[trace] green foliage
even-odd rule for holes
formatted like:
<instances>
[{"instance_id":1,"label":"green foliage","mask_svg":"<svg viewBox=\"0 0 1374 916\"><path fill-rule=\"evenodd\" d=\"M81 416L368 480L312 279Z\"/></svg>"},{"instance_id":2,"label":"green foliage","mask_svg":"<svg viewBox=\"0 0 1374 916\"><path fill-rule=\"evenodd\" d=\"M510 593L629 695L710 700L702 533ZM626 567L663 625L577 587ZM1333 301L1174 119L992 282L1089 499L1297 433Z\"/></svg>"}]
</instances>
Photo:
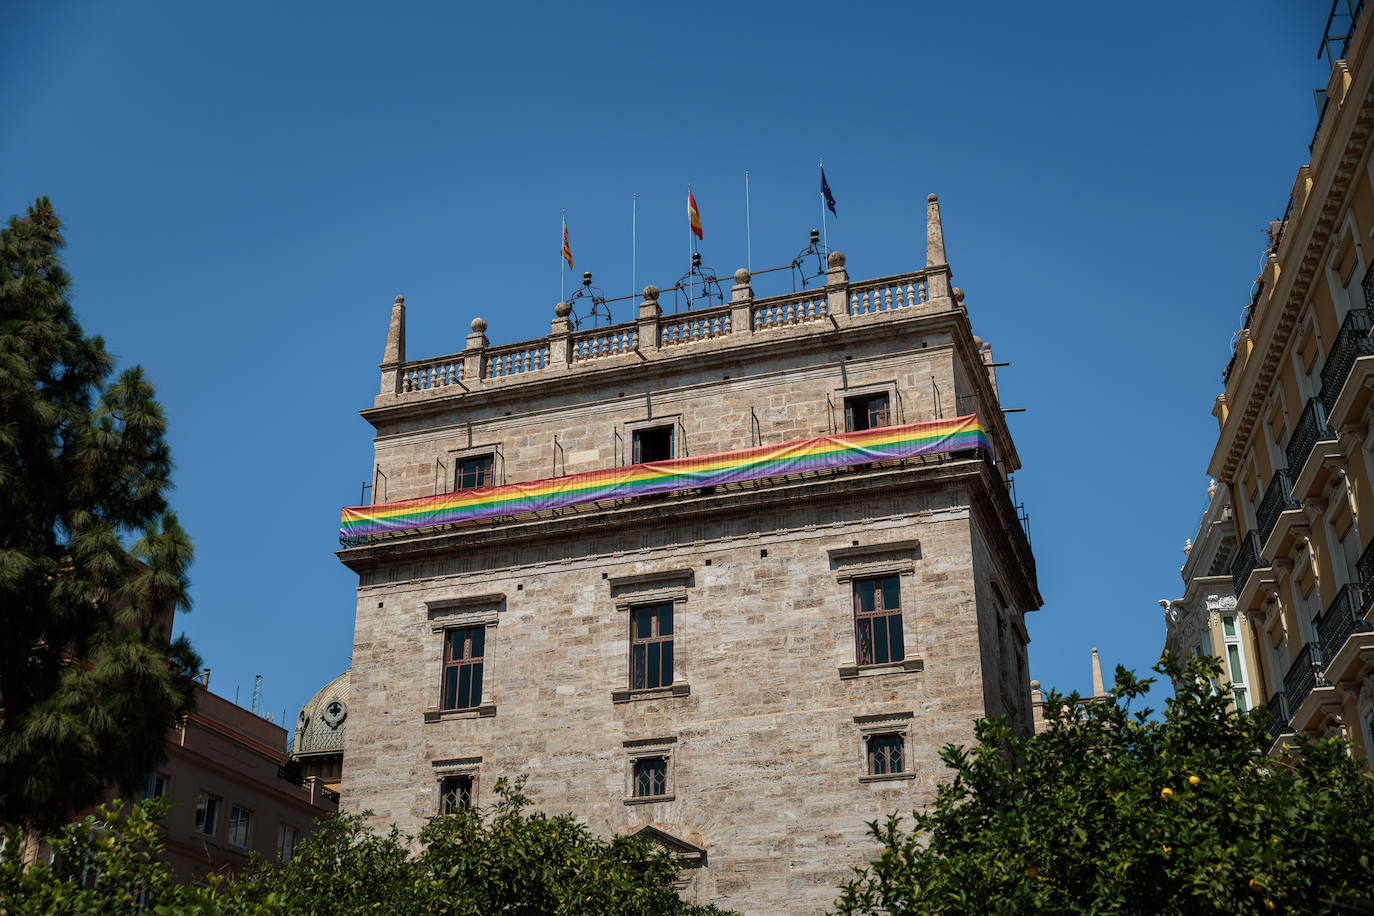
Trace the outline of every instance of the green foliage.
<instances>
[{"instance_id":1,"label":"green foliage","mask_svg":"<svg viewBox=\"0 0 1374 916\"><path fill-rule=\"evenodd\" d=\"M124 817L118 804L65 829L54 845L55 863L24 867L17 849L20 837L15 831L0 856L0 913L15 916L55 913L89 916L131 912L142 894L153 912L197 916L270 916L301 913L341 916L356 914L484 916L493 913L541 916L724 916L715 908L684 905L672 887L680 869L673 855L652 841L631 837L601 840L570 815L552 817L526 811L531 802L520 792L524 781L497 782L497 803L488 811L469 809L430 820L416 842L394 830L382 836L369 831L362 816L332 815L298 845L290 863L259 863L238 878L201 887L182 884L158 858L162 845L157 819L164 811L162 802L146 802Z\"/></svg>"},{"instance_id":2,"label":"green foliage","mask_svg":"<svg viewBox=\"0 0 1374 916\"><path fill-rule=\"evenodd\" d=\"M0 818L46 833L103 797L112 784L129 790L162 756L163 740L173 718L190 705L198 659L184 640L170 642L166 634L173 607L188 607L186 571L191 559L191 544L165 500L171 465L161 410L142 371L135 366L111 381L112 361L100 338L85 336L69 304L70 279L61 265L61 224L47 199L41 197L22 218L13 216L0 234L0 634Z\"/></svg>"},{"instance_id":3,"label":"green foliage","mask_svg":"<svg viewBox=\"0 0 1374 916\"><path fill-rule=\"evenodd\" d=\"M840 914L995 913L1210 914L1374 912L1370 886L1370 837L1374 837L1374 780L1342 740L1299 740L1282 761L1265 756L1268 714L1262 710L1237 715L1209 684L1222 673L1217 659L1194 659L1184 665L1167 655L1154 670L1173 679L1176 688L1161 721L1148 710L1131 713L1129 704L1146 693L1150 684L1119 667L1108 700L1047 696L1044 729L1032 738L1015 735L1001 719L978 722L976 748L948 747L941 753L955 780L940 789L933 808L914 815L914 829L908 833L897 815L870 826L884 851L846 886L837 907Z\"/></svg>"}]
</instances>

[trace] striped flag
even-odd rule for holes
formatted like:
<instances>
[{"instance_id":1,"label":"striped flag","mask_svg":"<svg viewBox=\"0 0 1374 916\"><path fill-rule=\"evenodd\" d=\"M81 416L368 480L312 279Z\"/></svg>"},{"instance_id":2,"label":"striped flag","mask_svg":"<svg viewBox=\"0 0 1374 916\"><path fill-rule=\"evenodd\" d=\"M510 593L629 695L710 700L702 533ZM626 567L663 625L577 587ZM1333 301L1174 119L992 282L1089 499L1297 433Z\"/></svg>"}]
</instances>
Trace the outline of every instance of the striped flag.
<instances>
[{"instance_id":1,"label":"striped flag","mask_svg":"<svg viewBox=\"0 0 1374 916\"><path fill-rule=\"evenodd\" d=\"M570 271L573 267L574 263L570 248L569 236L565 217L563 223L563 231L561 256L566 262Z\"/></svg>"},{"instance_id":2,"label":"striped flag","mask_svg":"<svg viewBox=\"0 0 1374 916\"><path fill-rule=\"evenodd\" d=\"M689 219L691 230L699 240L703 240L703 229L697 204L690 190L689 191Z\"/></svg>"}]
</instances>

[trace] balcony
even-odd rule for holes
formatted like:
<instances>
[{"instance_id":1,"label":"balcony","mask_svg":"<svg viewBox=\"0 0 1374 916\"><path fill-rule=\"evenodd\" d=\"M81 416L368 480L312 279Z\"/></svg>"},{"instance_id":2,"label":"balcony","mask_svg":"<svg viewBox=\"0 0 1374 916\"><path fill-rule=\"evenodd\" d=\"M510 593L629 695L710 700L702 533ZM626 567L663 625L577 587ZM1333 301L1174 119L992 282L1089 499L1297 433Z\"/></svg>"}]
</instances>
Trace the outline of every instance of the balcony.
<instances>
[{"instance_id":1,"label":"balcony","mask_svg":"<svg viewBox=\"0 0 1374 916\"><path fill-rule=\"evenodd\" d=\"M1235 558L1232 563L1231 570L1234 590L1238 595L1244 588L1245 584L1254 570L1258 568L1267 567L1269 563L1260 557L1258 531L1251 529L1239 547Z\"/></svg>"},{"instance_id":2,"label":"balcony","mask_svg":"<svg viewBox=\"0 0 1374 916\"><path fill-rule=\"evenodd\" d=\"M1374 630L1364 619L1364 593L1358 584L1347 584L1340 589L1335 599L1319 619L1317 623L1318 638L1323 659L1334 660L1352 633Z\"/></svg>"},{"instance_id":3,"label":"balcony","mask_svg":"<svg viewBox=\"0 0 1374 916\"><path fill-rule=\"evenodd\" d=\"M1256 511L1260 544L1265 544L1274 530L1282 512L1290 510L1301 510L1301 504L1291 495L1293 486L1289 471L1285 468L1276 471Z\"/></svg>"},{"instance_id":4,"label":"balcony","mask_svg":"<svg viewBox=\"0 0 1374 916\"><path fill-rule=\"evenodd\" d=\"M1274 694L1266 705L1266 709L1270 712L1269 736L1276 741L1284 734L1289 732L1289 714L1286 696L1282 690Z\"/></svg>"},{"instance_id":5,"label":"balcony","mask_svg":"<svg viewBox=\"0 0 1374 916\"><path fill-rule=\"evenodd\" d=\"M1320 400L1327 415L1331 413L1346 381L1349 377L1356 360L1363 356L1374 356L1374 339L1368 335L1374 323L1374 312L1366 308L1351 310L1346 316L1321 372L1321 385Z\"/></svg>"},{"instance_id":6,"label":"balcony","mask_svg":"<svg viewBox=\"0 0 1374 916\"><path fill-rule=\"evenodd\" d=\"M1366 614L1374 605L1374 541L1372 539L1357 562L1357 575L1364 598L1364 602L1361 611Z\"/></svg>"},{"instance_id":7,"label":"balcony","mask_svg":"<svg viewBox=\"0 0 1374 916\"><path fill-rule=\"evenodd\" d=\"M1314 688L1330 686L1321 674L1322 656L1320 646L1316 643L1306 643L1285 675L1283 681L1283 691L1286 696L1290 718L1295 715Z\"/></svg>"},{"instance_id":8,"label":"balcony","mask_svg":"<svg viewBox=\"0 0 1374 916\"><path fill-rule=\"evenodd\" d=\"M1337 435L1327 423L1326 409L1320 398L1310 398L1294 429L1293 433L1285 450L1288 468L1300 476L1305 463L1318 442L1336 440Z\"/></svg>"}]
</instances>

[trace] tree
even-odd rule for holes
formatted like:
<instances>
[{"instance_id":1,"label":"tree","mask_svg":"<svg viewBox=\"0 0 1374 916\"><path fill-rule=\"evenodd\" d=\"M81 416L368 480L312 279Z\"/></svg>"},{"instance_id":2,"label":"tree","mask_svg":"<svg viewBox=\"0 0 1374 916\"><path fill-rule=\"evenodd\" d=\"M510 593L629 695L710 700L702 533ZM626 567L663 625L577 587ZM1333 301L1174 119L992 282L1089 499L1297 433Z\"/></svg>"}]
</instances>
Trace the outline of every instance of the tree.
<instances>
[{"instance_id":1,"label":"tree","mask_svg":"<svg viewBox=\"0 0 1374 916\"><path fill-rule=\"evenodd\" d=\"M1280 758L1268 756L1267 712L1236 713L1210 685L1222 674L1218 659L1194 659L1184 665L1166 655L1155 670L1174 679L1175 691L1162 718L1128 708L1151 684L1118 667L1115 686L1105 701L1047 696L1045 729L1033 737L1016 736L1001 719L979 721L973 750L949 746L941 754L955 779L940 789L932 809L916 814L909 833L898 816L870 825L883 853L843 889L838 913L1154 913L1374 912L1370 886L1370 837L1374 835L1374 781L1343 740L1298 741Z\"/></svg>"},{"instance_id":2,"label":"tree","mask_svg":"<svg viewBox=\"0 0 1374 916\"><path fill-rule=\"evenodd\" d=\"M70 306L70 280L61 263L61 223L47 198L39 198L23 218L12 217L0 235L0 635L0 819L24 824L30 842L100 800L112 786L131 790L163 756L163 743L171 722L193 702L192 676L201 663L184 639L169 641L173 608L189 608L186 581L192 546L165 500L171 466L162 412L141 369L130 368L111 381L113 361L100 338L85 336Z\"/></svg>"}]
</instances>

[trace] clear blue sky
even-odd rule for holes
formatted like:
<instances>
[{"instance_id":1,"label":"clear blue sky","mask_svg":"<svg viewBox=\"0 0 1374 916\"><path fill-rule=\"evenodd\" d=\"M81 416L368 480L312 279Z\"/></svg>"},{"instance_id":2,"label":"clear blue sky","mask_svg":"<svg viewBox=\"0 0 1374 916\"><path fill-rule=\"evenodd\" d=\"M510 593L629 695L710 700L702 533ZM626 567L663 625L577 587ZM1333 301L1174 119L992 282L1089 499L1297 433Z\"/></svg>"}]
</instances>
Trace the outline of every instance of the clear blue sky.
<instances>
[{"instance_id":1,"label":"clear blue sky","mask_svg":"<svg viewBox=\"0 0 1374 916\"><path fill-rule=\"evenodd\" d=\"M335 559L339 506L355 503L371 465L370 428L357 414L375 395L391 300L406 294L412 357L458 351L471 318L485 316L493 343L544 335L558 296L559 211L567 209L575 259L613 296L631 292L631 195L638 193L639 282L670 286L686 268L685 185L692 182L705 225L704 260L724 276L745 263L743 172L751 172L754 268L786 264L818 222L818 155L839 204L828 235L856 278L900 272L923 265L925 194L941 195L949 259L978 332L1010 366L998 376L1024 466L1016 485L1029 510L1045 608L1029 617L1031 675L1064 690L1090 688L1089 648L1099 646L1106 663L1148 668L1165 636L1157 599L1180 594L1181 547L1205 506L1205 467L1217 429L1209 412L1271 220L1280 216L1316 121L1311 91L1327 78L1315 55L1328 8L1324 3L980 4L468 4L91 2L15 0L0 7L0 80L8 110L0 137L0 209L9 214L47 193L67 222L78 315L125 363L145 366L166 408L176 466L174 503L196 543L192 613L180 621L211 669L215 691L247 704L255 673L265 675L263 711L288 715L349 662L356 578Z\"/></svg>"}]
</instances>

